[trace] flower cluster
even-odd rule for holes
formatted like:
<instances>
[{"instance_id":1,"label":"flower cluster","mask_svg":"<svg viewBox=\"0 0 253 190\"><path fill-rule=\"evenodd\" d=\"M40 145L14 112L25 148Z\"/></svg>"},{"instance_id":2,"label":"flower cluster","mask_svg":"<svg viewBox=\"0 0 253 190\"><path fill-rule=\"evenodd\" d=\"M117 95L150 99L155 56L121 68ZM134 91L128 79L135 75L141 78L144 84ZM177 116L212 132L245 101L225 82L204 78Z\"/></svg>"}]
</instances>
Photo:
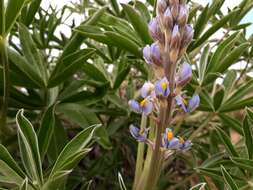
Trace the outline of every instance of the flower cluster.
<instances>
[{"instance_id":1,"label":"flower cluster","mask_svg":"<svg viewBox=\"0 0 253 190\"><path fill-rule=\"evenodd\" d=\"M196 94L189 98L185 97L185 96L181 89L191 80L192 74L191 66L187 63L177 64L185 52L193 37L193 28L187 24L188 16L188 10L186 5L183 0L159 0L157 6L157 16L150 21L149 26L149 32L155 43L147 45L143 48L143 57L146 63L152 67L156 77L155 82L146 81L140 90L141 97L140 101L132 100L129 101L129 105L133 111L148 116L150 116L159 122L164 121L162 125L163 133L161 133L162 138L161 147L170 150L187 150L193 145L189 140L185 140L181 137L174 136L173 131L166 126L171 126L171 122L160 114L162 105L172 105L171 109L167 109L171 114L167 114L166 118L170 116L175 117L178 113L184 116L193 111L199 106L200 100L199 96ZM147 142L148 134L148 130L141 130L131 124L130 128L130 132L135 139L141 142ZM158 123L156 127L161 127ZM174 107L178 105L178 109Z\"/></svg>"}]
</instances>

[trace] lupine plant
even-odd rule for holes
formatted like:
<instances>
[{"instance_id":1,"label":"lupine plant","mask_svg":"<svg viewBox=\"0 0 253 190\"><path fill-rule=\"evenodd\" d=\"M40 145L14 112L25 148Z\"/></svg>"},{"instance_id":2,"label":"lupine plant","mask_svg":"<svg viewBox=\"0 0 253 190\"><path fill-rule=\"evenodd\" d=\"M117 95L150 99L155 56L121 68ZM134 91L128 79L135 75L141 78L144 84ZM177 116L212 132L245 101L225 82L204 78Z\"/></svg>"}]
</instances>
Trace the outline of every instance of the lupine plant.
<instances>
[{"instance_id":1,"label":"lupine plant","mask_svg":"<svg viewBox=\"0 0 253 190\"><path fill-rule=\"evenodd\" d=\"M253 4L252 0L213 0L206 4L196 0L132 0L125 2L114 0L72 0L61 8L52 5L45 7L41 0L0 0L0 185L0 189L28 189L105 190L112 189L131 190L195 190L252 189L253 141L252 129L253 123L253 91L252 69L253 65L253 37L249 30L251 23L244 22L248 13L252 11ZM236 7L225 9L230 2L236 3Z\"/></svg>"},{"instance_id":2,"label":"lupine plant","mask_svg":"<svg viewBox=\"0 0 253 190\"><path fill-rule=\"evenodd\" d=\"M190 98L187 99L183 97L186 93L181 90L188 83L192 76L192 71L191 66L187 63L180 64L181 58L185 52L193 37L193 28L187 24L188 16L188 10L184 1L174 0L159 0L157 6L157 16L150 21L149 26L149 31L154 41L152 44L144 47L143 52L144 59L148 65L152 68L155 74L154 80L154 84L149 81L145 82L140 91L141 97L141 101L129 100L129 106L135 111L142 114L142 118L141 127L130 126L130 131L133 137L139 142L134 185L134 189L153 189L157 186L157 182L163 167L163 163L178 151L185 151L191 148L192 144L190 140L185 140L184 137L178 136L173 132L177 117L182 119L195 110L199 106L200 100L199 95L195 94ZM146 154L144 145L141 143L146 143L150 146ZM147 120L150 119L150 127L147 129Z\"/></svg>"}]
</instances>

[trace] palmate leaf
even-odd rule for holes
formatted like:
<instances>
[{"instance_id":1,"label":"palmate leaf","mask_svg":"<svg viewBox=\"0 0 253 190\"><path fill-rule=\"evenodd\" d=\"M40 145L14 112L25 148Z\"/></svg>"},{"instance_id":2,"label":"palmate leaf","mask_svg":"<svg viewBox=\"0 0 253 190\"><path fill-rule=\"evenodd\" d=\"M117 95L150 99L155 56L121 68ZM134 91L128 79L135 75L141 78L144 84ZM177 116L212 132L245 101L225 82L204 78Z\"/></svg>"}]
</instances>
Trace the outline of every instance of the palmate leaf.
<instances>
[{"instance_id":1,"label":"palmate leaf","mask_svg":"<svg viewBox=\"0 0 253 190\"><path fill-rule=\"evenodd\" d=\"M39 186L43 183L42 166L39 150L38 141L36 134L31 123L25 118L23 114L24 110L21 110L17 113L16 120L18 127L18 138L20 151L23 164L26 171L26 172L35 184L38 184Z\"/></svg>"},{"instance_id":2,"label":"palmate leaf","mask_svg":"<svg viewBox=\"0 0 253 190\"><path fill-rule=\"evenodd\" d=\"M139 36L145 44L150 44L152 41L151 37L148 30L148 26L146 22L145 21L141 16L132 6L125 4L121 4L123 8L123 9L127 16L129 20L132 24L136 31L139 35Z\"/></svg>"}]
</instances>

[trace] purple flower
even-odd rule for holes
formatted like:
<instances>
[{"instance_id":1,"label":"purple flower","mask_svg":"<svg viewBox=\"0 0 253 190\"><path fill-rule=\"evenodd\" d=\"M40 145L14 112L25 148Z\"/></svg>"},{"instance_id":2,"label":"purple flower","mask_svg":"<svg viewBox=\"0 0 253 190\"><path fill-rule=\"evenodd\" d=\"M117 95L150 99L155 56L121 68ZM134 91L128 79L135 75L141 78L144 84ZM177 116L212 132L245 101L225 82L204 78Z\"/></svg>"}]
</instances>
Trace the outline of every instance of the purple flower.
<instances>
[{"instance_id":1,"label":"purple flower","mask_svg":"<svg viewBox=\"0 0 253 190\"><path fill-rule=\"evenodd\" d=\"M149 99L145 98L147 99L143 99L140 103L135 100L130 100L128 103L132 110L133 110L138 113L142 113L146 115L148 115L152 112L153 106L153 104Z\"/></svg>"},{"instance_id":2,"label":"purple flower","mask_svg":"<svg viewBox=\"0 0 253 190\"><path fill-rule=\"evenodd\" d=\"M163 134L163 147L169 149L178 149L180 145L180 140L176 137L174 137L174 135L171 129L170 128L166 128L165 134Z\"/></svg>"},{"instance_id":3,"label":"purple flower","mask_svg":"<svg viewBox=\"0 0 253 190\"><path fill-rule=\"evenodd\" d=\"M191 79L192 75L192 71L191 66L187 63L183 63L177 77L177 85L182 87Z\"/></svg>"},{"instance_id":4,"label":"purple flower","mask_svg":"<svg viewBox=\"0 0 253 190\"><path fill-rule=\"evenodd\" d=\"M141 142L145 142L147 139L148 130L146 129L142 131L138 128L133 125L130 125L129 129L131 134L137 141Z\"/></svg>"},{"instance_id":5,"label":"purple flower","mask_svg":"<svg viewBox=\"0 0 253 190\"><path fill-rule=\"evenodd\" d=\"M191 148L192 146L192 144L190 140L186 140L186 142L183 138L179 137L179 141L180 145L179 143L179 149L182 150L187 150Z\"/></svg>"},{"instance_id":6,"label":"purple flower","mask_svg":"<svg viewBox=\"0 0 253 190\"><path fill-rule=\"evenodd\" d=\"M190 99L188 103L187 103L185 99L184 99L179 95L178 94L175 98L176 102L176 104L180 106L185 112L190 113L188 112L192 112L199 106L200 100L199 95L195 95Z\"/></svg>"},{"instance_id":7,"label":"purple flower","mask_svg":"<svg viewBox=\"0 0 253 190\"><path fill-rule=\"evenodd\" d=\"M156 43L154 43L150 45L151 46L147 45L143 48L143 56L145 61L149 64L154 64L160 66L162 65L162 60L161 56L160 49L159 45Z\"/></svg>"},{"instance_id":8,"label":"purple flower","mask_svg":"<svg viewBox=\"0 0 253 190\"><path fill-rule=\"evenodd\" d=\"M159 96L168 97L168 96L170 93L169 83L166 77L164 77L164 78L155 82L155 92L157 96Z\"/></svg>"},{"instance_id":9,"label":"purple flower","mask_svg":"<svg viewBox=\"0 0 253 190\"><path fill-rule=\"evenodd\" d=\"M154 85L150 82L145 82L140 91L142 97L145 98L149 96L153 98L155 97Z\"/></svg>"},{"instance_id":10,"label":"purple flower","mask_svg":"<svg viewBox=\"0 0 253 190\"><path fill-rule=\"evenodd\" d=\"M179 45L180 41L180 39L179 26L177 25L175 25L173 29L172 34L170 48L173 49L177 49Z\"/></svg>"}]
</instances>

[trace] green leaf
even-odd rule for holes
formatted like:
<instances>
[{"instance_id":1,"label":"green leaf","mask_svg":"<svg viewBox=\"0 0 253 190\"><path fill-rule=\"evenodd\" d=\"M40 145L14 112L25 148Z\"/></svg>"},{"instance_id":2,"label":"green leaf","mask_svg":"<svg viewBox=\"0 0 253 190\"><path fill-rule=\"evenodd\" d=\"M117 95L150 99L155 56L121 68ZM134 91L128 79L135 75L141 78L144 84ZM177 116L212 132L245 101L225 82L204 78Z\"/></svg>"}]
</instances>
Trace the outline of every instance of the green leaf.
<instances>
[{"instance_id":1,"label":"green leaf","mask_svg":"<svg viewBox=\"0 0 253 190\"><path fill-rule=\"evenodd\" d=\"M119 62L117 70L117 74L115 79L114 82L113 89L115 90L119 88L122 83L126 78L127 77L129 72L130 72L130 67L128 63L124 60L124 61Z\"/></svg>"},{"instance_id":2,"label":"green leaf","mask_svg":"<svg viewBox=\"0 0 253 190\"><path fill-rule=\"evenodd\" d=\"M224 101L226 101L230 96L230 94L232 90L234 87L235 81L236 83L237 72L234 70L229 70L227 73L225 78L224 79L223 84L225 91L224 97Z\"/></svg>"},{"instance_id":3,"label":"green leaf","mask_svg":"<svg viewBox=\"0 0 253 190\"><path fill-rule=\"evenodd\" d=\"M245 109L243 108L253 106L253 97L250 97L245 99L235 102L237 103L234 103L223 105L221 109L220 108L220 112L230 112L236 110Z\"/></svg>"},{"instance_id":4,"label":"green leaf","mask_svg":"<svg viewBox=\"0 0 253 190\"><path fill-rule=\"evenodd\" d=\"M25 179L19 188L19 190L28 190L28 178L25 178Z\"/></svg>"},{"instance_id":5,"label":"green leaf","mask_svg":"<svg viewBox=\"0 0 253 190\"><path fill-rule=\"evenodd\" d=\"M43 80L39 74L38 76L38 74L34 67L25 60L23 56L19 55L18 53L11 49L8 49L8 56L11 62L11 64L14 64L22 73L23 74L27 76L31 81L30 82L39 87L43 88L44 86L45 85Z\"/></svg>"},{"instance_id":6,"label":"green leaf","mask_svg":"<svg viewBox=\"0 0 253 190\"><path fill-rule=\"evenodd\" d=\"M224 107L226 105L230 105L236 103L244 97L253 90L253 79L250 80L244 84L239 87L233 94L231 94L230 98L224 103Z\"/></svg>"},{"instance_id":7,"label":"green leaf","mask_svg":"<svg viewBox=\"0 0 253 190\"><path fill-rule=\"evenodd\" d=\"M208 44L204 49L201 55L200 62L199 71L198 71L200 83L201 85L203 81L205 76L208 63L208 60L210 51L210 47Z\"/></svg>"},{"instance_id":8,"label":"green leaf","mask_svg":"<svg viewBox=\"0 0 253 190\"><path fill-rule=\"evenodd\" d=\"M62 83L75 73L85 62L86 60L90 58L90 56L96 51L93 49L85 49L78 51L66 57L62 60L63 64L61 69L58 69L57 73L52 73L49 80L48 85L48 87L53 87L61 83Z\"/></svg>"},{"instance_id":9,"label":"green leaf","mask_svg":"<svg viewBox=\"0 0 253 190\"><path fill-rule=\"evenodd\" d=\"M22 9L26 2L26 0L8 0L8 1L5 14L5 35L9 33L13 26L16 20L20 14Z\"/></svg>"},{"instance_id":10,"label":"green leaf","mask_svg":"<svg viewBox=\"0 0 253 190\"><path fill-rule=\"evenodd\" d=\"M209 64L208 65L208 72L215 72L217 69L220 63L220 61L224 59L224 55L227 55L228 51L230 50L233 45L235 41L237 41L239 37L239 33L237 32L233 34L226 39L221 42L218 46L217 49L212 56Z\"/></svg>"},{"instance_id":11,"label":"green leaf","mask_svg":"<svg viewBox=\"0 0 253 190\"><path fill-rule=\"evenodd\" d=\"M198 18L194 27L194 39L197 39L200 35L204 29L207 23L209 18L208 17L208 11L209 5L207 5L201 13Z\"/></svg>"},{"instance_id":12,"label":"green leaf","mask_svg":"<svg viewBox=\"0 0 253 190\"><path fill-rule=\"evenodd\" d=\"M38 140L35 132L31 123L25 118L23 114L24 110L19 110L16 117L16 121L18 126L18 138L20 151L23 164L26 171L32 180L40 185L43 183L42 166L42 165L39 152Z\"/></svg>"},{"instance_id":13,"label":"green leaf","mask_svg":"<svg viewBox=\"0 0 253 190\"><path fill-rule=\"evenodd\" d=\"M230 175L226 170L223 165L222 167L221 165L221 169L223 177L225 181L225 182L231 190L239 190L239 189L235 182Z\"/></svg>"},{"instance_id":14,"label":"green leaf","mask_svg":"<svg viewBox=\"0 0 253 190\"><path fill-rule=\"evenodd\" d=\"M214 97L214 100L213 101L215 110L218 110L222 104L224 96L224 89L222 88L218 91L217 91Z\"/></svg>"},{"instance_id":15,"label":"green leaf","mask_svg":"<svg viewBox=\"0 0 253 190\"><path fill-rule=\"evenodd\" d=\"M0 3L0 36L4 36L3 35L5 31L5 25L4 27L5 23L5 8L4 4L5 6L4 1L5 0L1 0Z\"/></svg>"},{"instance_id":16,"label":"green leaf","mask_svg":"<svg viewBox=\"0 0 253 190\"><path fill-rule=\"evenodd\" d=\"M112 149L112 145L110 140L109 137L108 133L105 127L101 127L96 131L96 135L98 138L98 142L103 148L108 150Z\"/></svg>"},{"instance_id":17,"label":"green leaf","mask_svg":"<svg viewBox=\"0 0 253 190\"><path fill-rule=\"evenodd\" d=\"M249 47L250 44L247 42L246 42L235 48L226 56L222 62L220 62L220 64L217 69L216 72L218 72L222 73L234 63L235 63L236 60L240 57L247 47Z\"/></svg>"},{"instance_id":18,"label":"green leaf","mask_svg":"<svg viewBox=\"0 0 253 190\"><path fill-rule=\"evenodd\" d=\"M120 34L113 32L107 31L103 34L105 34L114 46L121 48L130 52L139 58L141 58L142 54L139 46L134 42L123 36L119 35Z\"/></svg>"},{"instance_id":19,"label":"green leaf","mask_svg":"<svg viewBox=\"0 0 253 190\"><path fill-rule=\"evenodd\" d=\"M47 78L47 73L45 65L41 56L34 41L33 42L32 36L26 26L20 23L19 26L19 34L21 46L24 54L24 56L29 64L36 69L36 74L40 76L43 80L44 84L44 86L46 86Z\"/></svg>"},{"instance_id":20,"label":"green leaf","mask_svg":"<svg viewBox=\"0 0 253 190\"><path fill-rule=\"evenodd\" d=\"M24 173L12 157L9 153L7 149L2 145L0 143L0 153L1 151L0 157L0 161L4 162L7 165L18 175L23 178L25 177L25 174ZM1 171L1 167L0 170L1 174L2 173Z\"/></svg>"},{"instance_id":21,"label":"green leaf","mask_svg":"<svg viewBox=\"0 0 253 190\"><path fill-rule=\"evenodd\" d=\"M253 172L253 160L251 160L243 158L232 157L231 159L234 164L238 167L249 171Z\"/></svg>"},{"instance_id":22,"label":"green leaf","mask_svg":"<svg viewBox=\"0 0 253 190\"><path fill-rule=\"evenodd\" d=\"M118 179L120 187L121 190L127 190L126 186L123 179L121 174L119 172L118 175Z\"/></svg>"},{"instance_id":23,"label":"green leaf","mask_svg":"<svg viewBox=\"0 0 253 190\"><path fill-rule=\"evenodd\" d=\"M69 160L75 156L80 154L87 150L85 149L89 144L93 138L96 130L102 125L94 125L90 127L85 129L81 132L66 145L60 154L55 164L54 165L49 178L50 178L54 177L57 173L57 172L61 171L62 168L66 168L65 166L67 165ZM71 169L73 168L68 168Z\"/></svg>"},{"instance_id":24,"label":"green leaf","mask_svg":"<svg viewBox=\"0 0 253 190\"><path fill-rule=\"evenodd\" d=\"M152 41L148 30L148 26L146 22L136 10L131 6L127 4L121 4L123 8L123 9L127 16L129 20L132 24L136 31L139 35L139 36L145 44L150 44Z\"/></svg>"},{"instance_id":25,"label":"green leaf","mask_svg":"<svg viewBox=\"0 0 253 190\"><path fill-rule=\"evenodd\" d=\"M236 131L241 135L243 135L243 132L241 123L237 120L225 114L219 114L219 118L220 117L222 121L224 126L229 127L230 127Z\"/></svg>"},{"instance_id":26,"label":"green leaf","mask_svg":"<svg viewBox=\"0 0 253 190\"><path fill-rule=\"evenodd\" d=\"M135 9L137 9L139 13L140 13L142 18L145 18L145 21L148 22L150 21L151 17L150 13L147 6L145 4L140 1L136 1L135 4Z\"/></svg>"},{"instance_id":27,"label":"green leaf","mask_svg":"<svg viewBox=\"0 0 253 190\"><path fill-rule=\"evenodd\" d=\"M252 120L250 119L249 112L252 112L248 109L247 108L247 113L244 119L243 124L243 128L244 138L247 150L248 156L249 159L253 159L253 152L252 148L253 146L253 142L252 127L251 128L252 124Z\"/></svg>"},{"instance_id":28,"label":"green leaf","mask_svg":"<svg viewBox=\"0 0 253 190\"><path fill-rule=\"evenodd\" d=\"M49 145L50 145L52 136L54 131L55 123L55 105L51 105L53 106L48 107L42 119L41 125L38 134L38 139L40 154L42 162L43 162L45 156L47 152Z\"/></svg>"},{"instance_id":29,"label":"green leaf","mask_svg":"<svg viewBox=\"0 0 253 190\"><path fill-rule=\"evenodd\" d=\"M196 40L192 47L190 47L190 51L191 51L203 44L205 41L217 31L221 28L230 20L232 15L236 14L238 11L239 10L234 10L236 11L233 11L228 14L221 19L216 22L213 24L212 25L201 37Z\"/></svg>"},{"instance_id":30,"label":"green leaf","mask_svg":"<svg viewBox=\"0 0 253 190\"><path fill-rule=\"evenodd\" d=\"M204 190L204 189L206 185L206 183L200 183L190 188L189 190Z\"/></svg>"},{"instance_id":31,"label":"green leaf","mask_svg":"<svg viewBox=\"0 0 253 190\"><path fill-rule=\"evenodd\" d=\"M22 10L22 16L21 18L23 23L27 26L29 26L35 17L35 15L40 7L41 1L43 0L34 0L28 5L27 6L25 10L25 14L24 15Z\"/></svg>"},{"instance_id":32,"label":"green leaf","mask_svg":"<svg viewBox=\"0 0 253 190\"><path fill-rule=\"evenodd\" d=\"M237 157L239 156L235 148L232 143L231 144L230 138L223 130L218 127L216 127L216 130L219 137L222 143L224 144L227 151L231 156Z\"/></svg>"},{"instance_id":33,"label":"green leaf","mask_svg":"<svg viewBox=\"0 0 253 190\"><path fill-rule=\"evenodd\" d=\"M96 64L85 63L82 68L82 69L86 75L87 75L91 78L97 81L99 81L105 83L109 83L108 79L106 78L105 73L104 73L98 68Z\"/></svg>"},{"instance_id":34,"label":"green leaf","mask_svg":"<svg viewBox=\"0 0 253 190\"><path fill-rule=\"evenodd\" d=\"M23 181L23 178L11 168L8 164L1 160L0 161L0 169L1 175L5 176L6 178L5 183L10 183L18 185L21 185Z\"/></svg>"}]
</instances>

